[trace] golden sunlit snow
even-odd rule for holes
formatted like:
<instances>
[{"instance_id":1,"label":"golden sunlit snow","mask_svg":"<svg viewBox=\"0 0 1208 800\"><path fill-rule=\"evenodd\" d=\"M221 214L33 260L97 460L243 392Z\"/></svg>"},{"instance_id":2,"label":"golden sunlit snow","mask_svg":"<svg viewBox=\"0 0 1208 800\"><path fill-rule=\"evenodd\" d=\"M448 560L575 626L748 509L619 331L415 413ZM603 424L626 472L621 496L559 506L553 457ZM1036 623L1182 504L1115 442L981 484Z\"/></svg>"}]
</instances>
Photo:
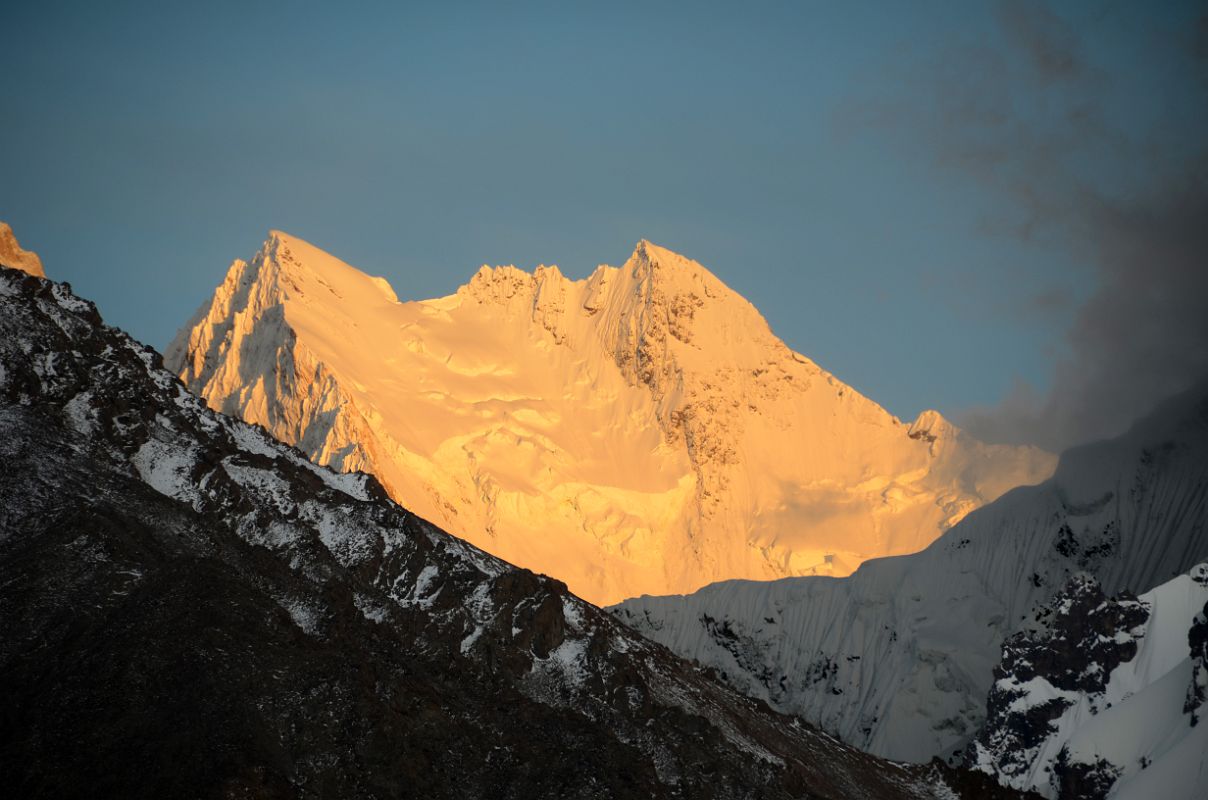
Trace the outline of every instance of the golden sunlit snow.
<instances>
[{"instance_id":1,"label":"golden sunlit snow","mask_svg":"<svg viewBox=\"0 0 1208 800\"><path fill-rule=\"evenodd\" d=\"M903 423L775 338L758 311L699 264L644 241L621 268L601 266L585 280L569 280L556 268L483 268L452 296L421 302L400 302L385 280L368 276L298 238L275 231L251 262L236 261L212 299L206 302L168 350L166 363L215 408L243 417L336 469L372 471L402 505L506 560L563 579L579 596L603 604L646 593L682 593L719 579L848 573L867 558L919 551L967 513L1017 485L1038 482L1052 473L1054 458L1038 449L982 445L931 411L911 425Z\"/></svg>"}]
</instances>

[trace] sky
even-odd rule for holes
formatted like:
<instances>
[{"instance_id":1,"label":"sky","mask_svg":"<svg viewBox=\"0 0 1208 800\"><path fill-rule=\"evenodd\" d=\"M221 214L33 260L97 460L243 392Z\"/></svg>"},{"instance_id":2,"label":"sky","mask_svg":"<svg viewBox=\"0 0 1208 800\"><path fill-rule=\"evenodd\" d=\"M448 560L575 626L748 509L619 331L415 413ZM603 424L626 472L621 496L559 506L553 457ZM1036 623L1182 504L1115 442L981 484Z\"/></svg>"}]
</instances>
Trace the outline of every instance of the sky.
<instances>
[{"instance_id":1,"label":"sky","mask_svg":"<svg viewBox=\"0 0 1208 800\"><path fill-rule=\"evenodd\" d=\"M1208 2L623 3L65 3L46 0L6 7L1 58L6 111L0 130L0 215L54 276L96 302L107 320L160 349L221 280L231 259L252 257L269 228L283 229L389 281L402 299L450 294L482 264L557 265L571 277L585 277L598 263L621 264L643 237L699 261L758 307L783 340L905 420L934 407L988 439L1061 447L1111 433L1208 370L1208 141Z\"/></svg>"}]
</instances>

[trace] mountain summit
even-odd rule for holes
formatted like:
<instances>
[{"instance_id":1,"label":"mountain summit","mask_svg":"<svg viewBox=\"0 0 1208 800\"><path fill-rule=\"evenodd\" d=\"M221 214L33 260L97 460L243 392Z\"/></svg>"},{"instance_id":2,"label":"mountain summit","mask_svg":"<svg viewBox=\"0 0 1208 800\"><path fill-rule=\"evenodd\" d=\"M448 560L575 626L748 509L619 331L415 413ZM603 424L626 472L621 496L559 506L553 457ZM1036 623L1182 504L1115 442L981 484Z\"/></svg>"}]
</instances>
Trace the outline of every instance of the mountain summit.
<instances>
[{"instance_id":1,"label":"mountain summit","mask_svg":"<svg viewBox=\"0 0 1208 800\"><path fill-rule=\"evenodd\" d=\"M234 261L225 279L169 346L165 363L214 408L265 426L272 434L336 469L371 471L395 498L439 525L511 562L559 577L592 602L610 602L644 593L688 592L717 579L848 573L867 558L920 550L970 511L1016 485L1041 481L1053 471L1053 457L1034 448L988 447L931 413L910 427L778 340L757 310L699 263L642 240L622 267L601 266L584 280L570 280L555 267L484 267L451 296L419 302L400 302L384 279L370 277L298 238L274 231L252 261Z\"/></svg>"},{"instance_id":2,"label":"mountain summit","mask_svg":"<svg viewBox=\"0 0 1208 800\"><path fill-rule=\"evenodd\" d=\"M10 226L6 223L0 221L0 265L20 270L39 277L45 277L45 273L39 256L35 253L21 248Z\"/></svg>"}]
</instances>

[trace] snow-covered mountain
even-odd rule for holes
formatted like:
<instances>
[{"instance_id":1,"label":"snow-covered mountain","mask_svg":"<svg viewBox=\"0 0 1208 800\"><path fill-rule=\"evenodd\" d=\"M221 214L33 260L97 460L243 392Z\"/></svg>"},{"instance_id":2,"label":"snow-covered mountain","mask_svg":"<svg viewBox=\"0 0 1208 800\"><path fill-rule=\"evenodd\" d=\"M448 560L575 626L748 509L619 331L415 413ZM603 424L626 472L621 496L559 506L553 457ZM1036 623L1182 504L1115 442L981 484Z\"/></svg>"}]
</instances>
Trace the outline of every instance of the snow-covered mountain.
<instances>
[{"instance_id":1,"label":"snow-covered mountain","mask_svg":"<svg viewBox=\"0 0 1208 800\"><path fill-rule=\"evenodd\" d=\"M11 797L789 798L887 798L982 797L992 781L980 774L886 763L742 696L573 595L558 581L517 569L435 528L391 502L371 476L331 472L252 426L210 411L159 364L159 355L102 323L95 307L59 284L0 268L0 611L0 772Z\"/></svg>"},{"instance_id":2,"label":"snow-covered mountain","mask_svg":"<svg viewBox=\"0 0 1208 800\"><path fill-rule=\"evenodd\" d=\"M22 249L17 240L10 226L4 222L0 222L0 266L21 270L36 276L45 277L45 273L40 258L36 253Z\"/></svg>"},{"instance_id":3,"label":"snow-covered mountain","mask_svg":"<svg viewBox=\"0 0 1208 800\"><path fill-rule=\"evenodd\" d=\"M370 277L297 238L274 231L251 262L235 261L223 282L168 348L165 362L212 407L259 424L324 465L374 473L396 501L505 560L564 579L576 593L598 603L640 594L692 591L716 579L847 573L869 557L918 551L973 509L1017 485L1035 483L1051 474L1055 459L1035 449L983 445L930 411L906 425L776 339L757 310L697 263L643 241L622 268L602 266L584 280L570 280L552 266L530 273L510 267L483 268L451 297L401 303L384 279Z\"/></svg>"},{"instance_id":4,"label":"snow-covered mountain","mask_svg":"<svg viewBox=\"0 0 1208 800\"><path fill-rule=\"evenodd\" d=\"M689 596L633 598L613 609L619 618L682 655L718 669L734 685L785 712L794 713L871 752L898 759L923 761L962 748L980 728L1002 641L1025 625L1036 605L1049 601L1074 573L1093 575L1108 594L1146 591L1208 558L1208 386L1166 403L1120 438L1066 451L1053 477L1039 486L1020 488L972 513L920 554L867 561L850 578L795 578L766 583L732 581L715 584Z\"/></svg>"},{"instance_id":5,"label":"snow-covered mountain","mask_svg":"<svg viewBox=\"0 0 1208 800\"><path fill-rule=\"evenodd\" d=\"M1201 725L1208 670L1208 562L1143 594L1106 598L1094 577L1080 574L1034 616L1034 624L1006 640L989 697L987 721L970 750L969 762L1006 784L1063 800L1106 797L1121 800L1201 800L1208 791L1208 725Z\"/></svg>"}]
</instances>

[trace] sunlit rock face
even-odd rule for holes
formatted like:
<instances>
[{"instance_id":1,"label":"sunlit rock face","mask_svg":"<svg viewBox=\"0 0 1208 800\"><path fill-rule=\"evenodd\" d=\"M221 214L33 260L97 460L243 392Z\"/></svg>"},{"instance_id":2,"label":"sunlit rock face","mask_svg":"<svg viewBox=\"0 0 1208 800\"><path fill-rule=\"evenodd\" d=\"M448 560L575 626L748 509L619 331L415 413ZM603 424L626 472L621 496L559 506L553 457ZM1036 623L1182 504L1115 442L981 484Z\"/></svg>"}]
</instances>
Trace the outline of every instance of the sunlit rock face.
<instances>
[{"instance_id":1,"label":"sunlit rock face","mask_svg":"<svg viewBox=\"0 0 1208 800\"><path fill-rule=\"evenodd\" d=\"M1039 482L1052 473L1054 457L1037 449L982 445L931 411L907 425L779 341L755 308L696 262L642 241L622 267L601 266L585 280L569 280L556 268L484 267L452 296L420 302L400 302L384 279L370 277L297 238L275 231L250 262L238 261L168 349L165 361L213 407L259 424L322 464L374 473L394 497L432 521L507 560L563 579L579 594L599 604L646 593L683 593L720 579L847 574L867 558L918 551L972 510L1017 485Z\"/></svg>"},{"instance_id":2,"label":"sunlit rock face","mask_svg":"<svg viewBox=\"0 0 1208 800\"><path fill-rule=\"evenodd\" d=\"M6 223L0 221L0 265L21 270L39 277L45 277L45 273L39 256L34 252L23 250L20 246L10 226Z\"/></svg>"}]
</instances>

